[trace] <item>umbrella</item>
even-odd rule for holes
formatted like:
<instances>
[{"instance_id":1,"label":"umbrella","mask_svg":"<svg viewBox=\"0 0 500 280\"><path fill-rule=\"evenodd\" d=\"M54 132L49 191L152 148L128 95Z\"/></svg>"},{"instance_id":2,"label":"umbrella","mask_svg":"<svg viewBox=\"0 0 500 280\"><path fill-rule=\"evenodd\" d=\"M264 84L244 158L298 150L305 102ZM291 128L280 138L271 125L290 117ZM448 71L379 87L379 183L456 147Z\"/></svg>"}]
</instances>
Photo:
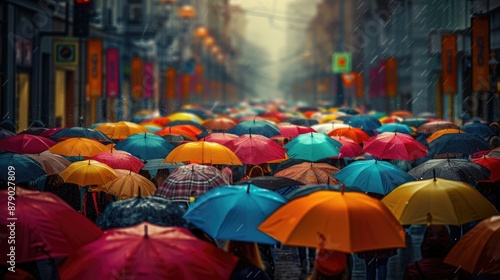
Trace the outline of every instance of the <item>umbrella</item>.
<instances>
[{"instance_id":1,"label":"umbrella","mask_svg":"<svg viewBox=\"0 0 500 280\"><path fill-rule=\"evenodd\" d=\"M68 167L72 162L61 156L56 154L52 154L49 150L44 152L39 154L29 154L27 155L39 163L47 175L51 175L58 174Z\"/></svg>"},{"instance_id":2,"label":"umbrella","mask_svg":"<svg viewBox=\"0 0 500 280\"><path fill-rule=\"evenodd\" d=\"M413 117L413 113L409 111L403 110L399 110L401 111L394 111L390 113L390 116L393 116L405 118Z\"/></svg>"},{"instance_id":3,"label":"umbrella","mask_svg":"<svg viewBox=\"0 0 500 280\"><path fill-rule=\"evenodd\" d=\"M485 168L467 159L431 159L415 167L408 171L408 174L417 180L430 179L434 177L434 173L438 177L449 180L465 182L474 186L479 180L488 180L490 177L490 172Z\"/></svg>"},{"instance_id":4,"label":"umbrella","mask_svg":"<svg viewBox=\"0 0 500 280\"><path fill-rule=\"evenodd\" d=\"M187 112L176 112L178 113L174 113L167 116L168 122L166 123L170 122L182 120L192 121L197 123L200 124L204 121L203 120L195 114Z\"/></svg>"},{"instance_id":5,"label":"umbrella","mask_svg":"<svg viewBox=\"0 0 500 280\"><path fill-rule=\"evenodd\" d=\"M373 131L377 129L377 128L381 126L381 124L379 120L373 117L364 115L355 115L357 116L352 116L345 119L344 123L349 125L353 127L360 128L364 131Z\"/></svg>"},{"instance_id":6,"label":"umbrella","mask_svg":"<svg viewBox=\"0 0 500 280\"><path fill-rule=\"evenodd\" d=\"M319 133L323 133L328 134L334 130L340 128L349 128L350 126L346 124L340 123L335 123L331 122L333 123L327 123L312 125L311 128L315 130L315 131Z\"/></svg>"},{"instance_id":7,"label":"umbrella","mask_svg":"<svg viewBox=\"0 0 500 280\"><path fill-rule=\"evenodd\" d=\"M3 139L11 137L16 135L15 133L11 131L0 127L0 139Z\"/></svg>"},{"instance_id":8,"label":"umbrella","mask_svg":"<svg viewBox=\"0 0 500 280\"><path fill-rule=\"evenodd\" d=\"M145 222L128 228L112 229L105 232L101 238L82 247L77 251L69 256L67 260L59 267L59 275L62 280L67 279L77 280L82 279L123 279L146 280L173 279L205 279L210 280L229 279L232 272L237 262L237 258L205 241L196 237L187 229L179 227L162 227Z\"/></svg>"},{"instance_id":9,"label":"umbrella","mask_svg":"<svg viewBox=\"0 0 500 280\"><path fill-rule=\"evenodd\" d=\"M384 124L375 130L380 133L383 132L396 132L406 134L413 134L414 132L414 130L410 127L407 125L399 123L387 123L389 124Z\"/></svg>"},{"instance_id":10,"label":"umbrella","mask_svg":"<svg viewBox=\"0 0 500 280\"><path fill-rule=\"evenodd\" d=\"M489 143L477 135L471 134L455 133L457 134L446 134L439 137L429 143L429 154L437 155L451 153L449 154L457 153L470 155L480 151L489 150L490 148Z\"/></svg>"},{"instance_id":11,"label":"umbrella","mask_svg":"<svg viewBox=\"0 0 500 280\"><path fill-rule=\"evenodd\" d=\"M94 129L102 132L111 139L116 140L122 140L134 134L146 132L149 132L149 130L143 126L132 122L120 121L120 122L105 124L101 124Z\"/></svg>"},{"instance_id":12,"label":"umbrella","mask_svg":"<svg viewBox=\"0 0 500 280\"><path fill-rule=\"evenodd\" d=\"M327 134L330 136L344 136L349 138L359 144L361 144L365 141L369 139L370 137L367 133L360 129L358 128L348 127L346 128L339 128L332 131Z\"/></svg>"},{"instance_id":13,"label":"umbrella","mask_svg":"<svg viewBox=\"0 0 500 280\"><path fill-rule=\"evenodd\" d=\"M101 143L95 140L84 138L70 138L60 142L49 148L49 151L54 154L58 154L66 156L76 156L91 157L103 152L111 150Z\"/></svg>"},{"instance_id":14,"label":"umbrella","mask_svg":"<svg viewBox=\"0 0 500 280\"><path fill-rule=\"evenodd\" d=\"M186 203L174 202L166 198L155 196L138 196L132 198L116 201L109 204L105 209L101 216L97 217L96 224L103 230L128 227L144 222L148 222L160 226L171 226L190 227L190 224L182 218L187 209Z\"/></svg>"},{"instance_id":15,"label":"umbrella","mask_svg":"<svg viewBox=\"0 0 500 280\"><path fill-rule=\"evenodd\" d=\"M280 134L279 128L275 125L267 121L251 120L247 120L241 122L227 131L229 133L235 134L239 136L246 134L257 134L265 136L269 138Z\"/></svg>"},{"instance_id":16,"label":"umbrella","mask_svg":"<svg viewBox=\"0 0 500 280\"><path fill-rule=\"evenodd\" d=\"M341 143L331 138L327 134L311 132L306 134L302 134L296 137L284 146L287 150L287 155L291 158L302 159L311 161L315 161L321 159L329 157L338 156L340 148L342 145Z\"/></svg>"},{"instance_id":17,"label":"umbrella","mask_svg":"<svg viewBox=\"0 0 500 280\"><path fill-rule=\"evenodd\" d=\"M500 216L496 215L488 218L482 221L463 236L453 247L444 260L444 262L458 267L474 274L481 275L500 274L500 258L498 258L498 253L500 249Z\"/></svg>"},{"instance_id":18,"label":"umbrella","mask_svg":"<svg viewBox=\"0 0 500 280\"><path fill-rule=\"evenodd\" d=\"M304 185L285 195L286 198L290 200L309 195L310 194L319 191L324 191L322 190L331 191L337 191L339 192L343 190L346 191L358 191L353 188L349 186L342 185L336 184L332 184L326 183L328 184L318 184Z\"/></svg>"},{"instance_id":19,"label":"umbrella","mask_svg":"<svg viewBox=\"0 0 500 280\"><path fill-rule=\"evenodd\" d=\"M419 126L418 127L416 132L418 133L427 134L431 134L439 130L445 129L449 129L453 128L454 129L458 129L459 127L453 123L448 121L434 121L432 122L428 122L423 124Z\"/></svg>"},{"instance_id":20,"label":"umbrella","mask_svg":"<svg viewBox=\"0 0 500 280\"><path fill-rule=\"evenodd\" d=\"M0 180L11 183L26 182L34 181L42 176L46 175L45 171L39 163L30 157L26 155L19 154L7 152L0 154L0 169L2 170L0 173Z\"/></svg>"},{"instance_id":21,"label":"umbrella","mask_svg":"<svg viewBox=\"0 0 500 280\"><path fill-rule=\"evenodd\" d=\"M171 173L158 188L155 193L156 196L163 197L177 201L189 202L191 197L196 197L217 186L225 185L229 184L220 170L213 166L194 164L189 164L187 165L181 166Z\"/></svg>"},{"instance_id":22,"label":"umbrella","mask_svg":"<svg viewBox=\"0 0 500 280\"><path fill-rule=\"evenodd\" d=\"M316 132L313 128L309 127L296 125L290 125L279 125L280 135L286 137L293 138L298 136L298 135L307 133L312 132Z\"/></svg>"},{"instance_id":23,"label":"umbrella","mask_svg":"<svg viewBox=\"0 0 500 280\"><path fill-rule=\"evenodd\" d=\"M378 200L362 193L352 192L317 191L308 195L291 200L271 215L259 226L259 230L273 237L286 245L312 247L318 247L319 243L324 243L324 248L349 253L380 249L405 247L405 233L402 227L385 205Z\"/></svg>"},{"instance_id":24,"label":"umbrella","mask_svg":"<svg viewBox=\"0 0 500 280\"><path fill-rule=\"evenodd\" d=\"M264 244L276 244L276 240L261 232L257 228L266 218L285 203L286 199L276 192L264 189L251 184L244 186L220 186L209 191L199 197L190 206L184 217L186 219L204 231L214 239L253 242Z\"/></svg>"},{"instance_id":25,"label":"umbrella","mask_svg":"<svg viewBox=\"0 0 500 280\"><path fill-rule=\"evenodd\" d=\"M213 142L218 143L224 145L228 142L234 140L238 138L238 135L233 134L229 133L212 133L202 139L203 140L209 142Z\"/></svg>"},{"instance_id":26,"label":"umbrella","mask_svg":"<svg viewBox=\"0 0 500 280\"><path fill-rule=\"evenodd\" d=\"M80 127L72 127L70 128L65 128L59 129L53 134L48 137L57 142L65 140L71 138L85 138L94 140L100 142L104 144L109 144L114 142L101 131L97 130ZM44 133L40 136L46 136Z\"/></svg>"},{"instance_id":27,"label":"umbrella","mask_svg":"<svg viewBox=\"0 0 500 280\"><path fill-rule=\"evenodd\" d=\"M57 143L45 137L27 134L19 134L8 138L0 139L0 150L18 153L23 154L37 154L47 150L52 146Z\"/></svg>"},{"instance_id":28,"label":"umbrella","mask_svg":"<svg viewBox=\"0 0 500 280\"><path fill-rule=\"evenodd\" d=\"M382 125L385 124L397 123L401 123L403 122L403 118L395 116L384 116L386 117L379 118L379 122L380 121ZM407 125L406 123L405 125Z\"/></svg>"},{"instance_id":29,"label":"umbrella","mask_svg":"<svg viewBox=\"0 0 500 280\"><path fill-rule=\"evenodd\" d=\"M491 127L486 124L481 123L477 122L473 122L475 123L468 124L464 126L462 126L459 128L471 134L475 134L486 140L487 140L491 137L496 135L496 133Z\"/></svg>"},{"instance_id":30,"label":"umbrella","mask_svg":"<svg viewBox=\"0 0 500 280\"><path fill-rule=\"evenodd\" d=\"M213 131L225 131L237 125L237 123L233 120L229 118L223 117L218 117L213 119L207 120L203 122L203 126Z\"/></svg>"},{"instance_id":31,"label":"umbrella","mask_svg":"<svg viewBox=\"0 0 500 280\"><path fill-rule=\"evenodd\" d=\"M0 250L3 252L0 257L3 264L8 263L9 246L15 246L15 262L20 263L44 259L65 257L82 246L97 239L102 235L102 231L84 216L79 213L57 196L51 193L34 191L16 187L15 191L0 190L0 205L5 211L0 211ZM12 236L13 227L6 226L10 224L15 224L15 244L8 241L8 236ZM11 197L15 197L15 213L6 211L14 203Z\"/></svg>"},{"instance_id":32,"label":"umbrella","mask_svg":"<svg viewBox=\"0 0 500 280\"><path fill-rule=\"evenodd\" d=\"M90 158L90 159L98 161L105 164L114 169L123 169L130 170L136 173L138 173L145 164L138 158L132 155L127 152L119 150L107 152L102 152Z\"/></svg>"},{"instance_id":33,"label":"umbrella","mask_svg":"<svg viewBox=\"0 0 500 280\"><path fill-rule=\"evenodd\" d=\"M342 183L360 191L380 194L385 195L392 191L395 188L400 185L415 180L408 173L396 166L388 162L373 160L364 160L351 163L332 176Z\"/></svg>"},{"instance_id":34,"label":"umbrella","mask_svg":"<svg viewBox=\"0 0 500 280\"><path fill-rule=\"evenodd\" d=\"M488 153L488 156L493 157L500 157L500 147L498 147L492 150L492 151Z\"/></svg>"},{"instance_id":35,"label":"umbrella","mask_svg":"<svg viewBox=\"0 0 500 280\"><path fill-rule=\"evenodd\" d=\"M147 129L149 133L156 133L156 132L161 130L162 128L162 127L157 125L153 123L149 124L148 123L145 123L141 125Z\"/></svg>"},{"instance_id":36,"label":"umbrella","mask_svg":"<svg viewBox=\"0 0 500 280\"><path fill-rule=\"evenodd\" d=\"M64 182L71 183L81 186L94 185L98 185L105 184L117 178L116 172L112 168L105 164L94 160L86 160L84 161L75 162L70 165L63 171L59 175L63 178Z\"/></svg>"},{"instance_id":37,"label":"umbrella","mask_svg":"<svg viewBox=\"0 0 500 280\"><path fill-rule=\"evenodd\" d=\"M150 196L154 194L156 190L156 186L150 180L143 176L139 174L133 172L129 170L117 169L113 171L115 171L117 178L104 184L95 186L89 189L90 192L97 192L101 191L116 196L120 200L126 199L139 196Z\"/></svg>"},{"instance_id":38,"label":"umbrella","mask_svg":"<svg viewBox=\"0 0 500 280\"><path fill-rule=\"evenodd\" d=\"M276 190L295 186L304 185L302 182L292 179L286 177L276 176L258 176L260 177L255 177L245 180L233 183L236 185L243 185L252 184L259 187L266 189L272 190Z\"/></svg>"},{"instance_id":39,"label":"umbrella","mask_svg":"<svg viewBox=\"0 0 500 280\"><path fill-rule=\"evenodd\" d=\"M333 139L341 143L342 145L340 148L338 158L342 158L357 157L363 154L362 148L359 144L347 137L337 136L329 136Z\"/></svg>"},{"instance_id":40,"label":"umbrella","mask_svg":"<svg viewBox=\"0 0 500 280\"><path fill-rule=\"evenodd\" d=\"M226 143L225 146L234 152L236 156L240 159L242 163L247 164L257 165L275 160L284 159L285 157L285 149L280 145L275 142L271 139L261 135L255 134L253 135L245 134L240 136L236 139Z\"/></svg>"},{"instance_id":41,"label":"umbrella","mask_svg":"<svg viewBox=\"0 0 500 280\"><path fill-rule=\"evenodd\" d=\"M208 110L196 108L182 108L184 109L180 109L179 112L184 112L193 114L204 120L210 118L212 115L212 113Z\"/></svg>"},{"instance_id":42,"label":"umbrella","mask_svg":"<svg viewBox=\"0 0 500 280\"><path fill-rule=\"evenodd\" d=\"M220 144L203 141L198 141L196 142L192 142L179 145L171 151L165 159L165 162L187 162L196 161L203 164L224 165L242 165L240 159L228 148Z\"/></svg>"},{"instance_id":43,"label":"umbrella","mask_svg":"<svg viewBox=\"0 0 500 280\"><path fill-rule=\"evenodd\" d=\"M397 133L384 132L364 142L363 151L381 159L405 160L409 161L421 158L427 157L427 148L409 135L405 134Z\"/></svg>"},{"instance_id":44,"label":"umbrella","mask_svg":"<svg viewBox=\"0 0 500 280\"><path fill-rule=\"evenodd\" d=\"M166 127L161 130L156 132L155 134L160 136L171 135L181 135L187 138L192 141L197 141L197 136L196 138L197 133L193 131L186 128L178 127L173 126L175 127Z\"/></svg>"},{"instance_id":45,"label":"umbrella","mask_svg":"<svg viewBox=\"0 0 500 280\"><path fill-rule=\"evenodd\" d=\"M491 178L492 181L499 181L500 179L500 158L487 156L483 156L483 157L472 159L472 163L473 162L482 166L490 170Z\"/></svg>"},{"instance_id":46,"label":"umbrella","mask_svg":"<svg viewBox=\"0 0 500 280\"><path fill-rule=\"evenodd\" d=\"M339 108L338 111L341 112L351 115L359 115L360 113L357 109L351 108Z\"/></svg>"},{"instance_id":47,"label":"umbrella","mask_svg":"<svg viewBox=\"0 0 500 280\"><path fill-rule=\"evenodd\" d=\"M331 182L332 183L336 183L338 182L331 176L339 171L339 169L333 166L326 163L318 163L304 162L281 170L275 173L274 176L278 176L285 177L299 181L306 185L311 184L325 184Z\"/></svg>"},{"instance_id":48,"label":"umbrella","mask_svg":"<svg viewBox=\"0 0 500 280\"><path fill-rule=\"evenodd\" d=\"M433 141L439 137L446 134L464 133L468 133L459 129L449 128L448 128L446 129L439 130L433 133L428 137L427 138L427 142L429 143Z\"/></svg>"},{"instance_id":49,"label":"umbrella","mask_svg":"<svg viewBox=\"0 0 500 280\"><path fill-rule=\"evenodd\" d=\"M118 150L122 150L128 152L133 155L144 161L152 159L157 159L164 158L175 148L170 144L168 143L160 136L149 133L142 134L136 134L129 137L118 143L115 147Z\"/></svg>"},{"instance_id":50,"label":"umbrella","mask_svg":"<svg viewBox=\"0 0 500 280\"><path fill-rule=\"evenodd\" d=\"M424 124L429 122L429 119L427 118L423 118L420 117L416 118L405 118L400 122L403 124L405 124L411 127L417 127L417 128L423 125Z\"/></svg>"},{"instance_id":51,"label":"umbrella","mask_svg":"<svg viewBox=\"0 0 500 280\"><path fill-rule=\"evenodd\" d=\"M444 225L462 225L469 222L486 218L498 213L494 206L480 193L474 188L468 184L463 182L453 181L440 178L424 180L406 183L398 187L381 200L394 214L403 225L423 224Z\"/></svg>"}]
</instances>

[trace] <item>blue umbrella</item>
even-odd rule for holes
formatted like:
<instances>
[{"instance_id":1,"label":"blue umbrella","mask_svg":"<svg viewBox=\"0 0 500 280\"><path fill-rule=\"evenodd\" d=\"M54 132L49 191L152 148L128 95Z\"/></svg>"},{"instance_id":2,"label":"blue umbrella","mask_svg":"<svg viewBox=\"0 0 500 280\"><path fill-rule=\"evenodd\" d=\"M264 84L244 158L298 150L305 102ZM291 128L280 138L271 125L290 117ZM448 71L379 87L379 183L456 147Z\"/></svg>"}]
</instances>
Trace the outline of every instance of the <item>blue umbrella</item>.
<instances>
[{"instance_id":1,"label":"blue umbrella","mask_svg":"<svg viewBox=\"0 0 500 280\"><path fill-rule=\"evenodd\" d=\"M344 119L344 123L349 125L353 127L361 128L362 130L371 132L381 126L381 124L379 120L373 117L364 115L355 115Z\"/></svg>"},{"instance_id":2,"label":"blue umbrella","mask_svg":"<svg viewBox=\"0 0 500 280\"><path fill-rule=\"evenodd\" d=\"M378 133L387 132L396 132L406 134L410 134L414 133L414 130L409 126L404 124L398 123L387 123L389 124L385 124L376 129Z\"/></svg>"},{"instance_id":3,"label":"blue umbrella","mask_svg":"<svg viewBox=\"0 0 500 280\"><path fill-rule=\"evenodd\" d=\"M38 162L26 155L8 152L0 154L0 180L7 182L17 183L22 182L29 182L38 179L46 174L46 173Z\"/></svg>"},{"instance_id":4,"label":"blue umbrella","mask_svg":"<svg viewBox=\"0 0 500 280\"><path fill-rule=\"evenodd\" d=\"M256 228L270 215L281 206L286 203L286 199L276 192L261 188L251 184L244 186L223 186L217 187L205 193L197 198L195 202L191 204L184 218L205 232L214 239L253 242L264 244L277 244L276 240Z\"/></svg>"},{"instance_id":5,"label":"blue umbrella","mask_svg":"<svg viewBox=\"0 0 500 280\"><path fill-rule=\"evenodd\" d=\"M348 186L344 186L336 184L315 184L313 185L305 185L300 187L294 191L291 192L286 194L285 197L290 200L306 196L317 191L328 190L341 192L343 187L345 192L358 191L352 187Z\"/></svg>"},{"instance_id":6,"label":"blue umbrella","mask_svg":"<svg viewBox=\"0 0 500 280\"><path fill-rule=\"evenodd\" d=\"M475 134L486 140L490 138L491 137L496 135L496 133L492 128L485 124L477 122L473 122L475 123L468 124L464 126L461 126L460 129L465 131L466 132L471 134Z\"/></svg>"},{"instance_id":7,"label":"blue umbrella","mask_svg":"<svg viewBox=\"0 0 500 280\"><path fill-rule=\"evenodd\" d=\"M332 176L344 184L350 186L360 191L380 194L385 195L390 192L395 188L400 185L414 180L414 178L400 168L388 162L373 160L363 160L354 162L348 165Z\"/></svg>"},{"instance_id":8,"label":"blue umbrella","mask_svg":"<svg viewBox=\"0 0 500 280\"><path fill-rule=\"evenodd\" d=\"M453 134L446 134L439 137L435 139L429 143L429 154L437 155L440 154L461 154L470 155L480 151L490 150L490 146L489 143L479 136L474 134L466 133L455 133Z\"/></svg>"},{"instance_id":9,"label":"blue umbrella","mask_svg":"<svg viewBox=\"0 0 500 280\"><path fill-rule=\"evenodd\" d=\"M284 146L287 150L287 155L291 158L298 159L302 159L310 161L316 161L321 159L339 155L339 151L342 144L323 133L318 133L312 132L299 135L292 140Z\"/></svg>"},{"instance_id":10,"label":"blue umbrella","mask_svg":"<svg viewBox=\"0 0 500 280\"><path fill-rule=\"evenodd\" d=\"M72 127L70 128L64 128L52 134L49 138L57 142L70 138L85 138L92 139L104 144L110 144L114 142L101 131L87 128L79 127Z\"/></svg>"},{"instance_id":11,"label":"blue umbrella","mask_svg":"<svg viewBox=\"0 0 500 280\"><path fill-rule=\"evenodd\" d=\"M160 136L154 134L148 133L142 133L138 134L134 134L128 137L117 144L116 143L115 149L120 150L124 150L137 157L144 161L146 160L164 158L174 149L174 146L167 142Z\"/></svg>"},{"instance_id":12,"label":"blue umbrella","mask_svg":"<svg viewBox=\"0 0 500 280\"><path fill-rule=\"evenodd\" d=\"M418 128L420 126L426 123L430 122L429 119L425 118L417 117L419 118L405 118L401 123L409 126Z\"/></svg>"},{"instance_id":13,"label":"blue umbrella","mask_svg":"<svg viewBox=\"0 0 500 280\"><path fill-rule=\"evenodd\" d=\"M257 120L248 120L242 122L231 128L226 132L231 133L240 136L246 134L257 134L265 136L269 138L273 136L280 135L280 131L277 126L267 121Z\"/></svg>"}]
</instances>

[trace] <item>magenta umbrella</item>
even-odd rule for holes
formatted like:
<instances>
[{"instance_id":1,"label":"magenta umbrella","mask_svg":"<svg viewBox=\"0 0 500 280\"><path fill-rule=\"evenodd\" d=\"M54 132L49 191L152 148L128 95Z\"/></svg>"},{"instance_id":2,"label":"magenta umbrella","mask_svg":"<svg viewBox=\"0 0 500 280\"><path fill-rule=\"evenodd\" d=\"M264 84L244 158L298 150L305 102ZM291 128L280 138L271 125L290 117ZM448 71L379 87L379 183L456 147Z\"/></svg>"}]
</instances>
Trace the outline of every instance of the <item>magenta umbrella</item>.
<instances>
[{"instance_id":1,"label":"magenta umbrella","mask_svg":"<svg viewBox=\"0 0 500 280\"><path fill-rule=\"evenodd\" d=\"M291 125L284 125L278 126L280 131L280 135L286 137L293 138L301 134L307 133L310 132L316 132L313 128L304 126L289 124Z\"/></svg>"},{"instance_id":2,"label":"magenta umbrella","mask_svg":"<svg viewBox=\"0 0 500 280\"><path fill-rule=\"evenodd\" d=\"M102 152L90 158L90 159L98 161L106 164L111 167L115 169L123 169L132 171L138 173L145 164L138 158L134 156L127 152L118 150L113 150L109 152Z\"/></svg>"},{"instance_id":3,"label":"magenta umbrella","mask_svg":"<svg viewBox=\"0 0 500 280\"><path fill-rule=\"evenodd\" d=\"M419 142L409 135L405 134L388 132L384 132L365 141L364 142L363 152L368 153L380 159L387 159L411 161L419 158L423 158L428 155L427 148Z\"/></svg>"},{"instance_id":4,"label":"magenta umbrella","mask_svg":"<svg viewBox=\"0 0 500 280\"><path fill-rule=\"evenodd\" d=\"M346 136L329 136L335 140L336 140L342 144L342 145L339 151L339 155L338 158L342 158L357 157L362 155L363 154L363 150L361 146L357 143L348 137Z\"/></svg>"},{"instance_id":5,"label":"magenta umbrella","mask_svg":"<svg viewBox=\"0 0 500 280\"><path fill-rule=\"evenodd\" d=\"M228 142L234 140L238 138L238 135L233 134L229 133L212 133L210 134L202 139L200 139L209 142L213 142L218 143L224 145Z\"/></svg>"},{"instance_id":6,"label":"magenta umbrella","mask_svg":"<svg viewBox=\"0 0 500 280\"><path fill-rule=\"evenodd\" d=\"M0 139L0 150L12 152L22 154L37 154L43 152L47 150L52 146L56 144L56 142L50 139L43 137L34 135L26 134L20 134L4 139Z\"/></svg>"},{"instance_id":7,"label":"magenta umbrella","mask_svg":"<svg viewBox=\"0 0 500 280\"><path fill-rule=\"evenodd\" d=\"M280 145L275 142L271 139L261 135L255 134L245 134L240 136L236 139L227 143L224 145L234 152L241 162L245 164L251 164L256 165L264 163L275 160L285 159L285 149Z\"/></svg>"}]
</instances>

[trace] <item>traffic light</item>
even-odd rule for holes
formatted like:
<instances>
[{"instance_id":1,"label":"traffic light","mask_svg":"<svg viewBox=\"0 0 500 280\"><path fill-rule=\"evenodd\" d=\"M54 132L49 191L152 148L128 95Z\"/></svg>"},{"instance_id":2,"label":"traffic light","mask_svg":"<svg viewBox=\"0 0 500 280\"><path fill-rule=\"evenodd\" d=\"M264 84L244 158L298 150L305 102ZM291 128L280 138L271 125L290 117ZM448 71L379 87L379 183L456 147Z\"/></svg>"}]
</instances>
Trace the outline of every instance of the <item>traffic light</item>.
<instances>
[{"instance_id":1,"label":"traffic light","mask_svg":"<svg viewBox=\"0 0 500 280\"><path fill-rule=\"evenodd\" d=\"M91 8L91 0L74 0L73 13L73 37L89 37L89 27Z\"/></svg>"}]
</instances>

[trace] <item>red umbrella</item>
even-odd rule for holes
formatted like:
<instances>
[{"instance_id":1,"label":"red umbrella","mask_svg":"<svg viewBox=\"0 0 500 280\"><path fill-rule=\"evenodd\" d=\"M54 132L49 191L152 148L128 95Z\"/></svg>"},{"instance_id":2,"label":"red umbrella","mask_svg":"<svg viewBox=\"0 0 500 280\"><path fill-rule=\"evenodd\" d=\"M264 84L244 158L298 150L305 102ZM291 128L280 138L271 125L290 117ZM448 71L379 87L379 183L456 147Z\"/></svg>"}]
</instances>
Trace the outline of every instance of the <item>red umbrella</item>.
<instances>
[{"instance_id":1,"label":"red umbrella","mask_svg":"<svg viewBox=\"0 0 500 280\"><path fill-rule=\"evenodd\" d=\"M316 132L313 128L304 126L295 125L289 124L291 125L279 125L278 127L280 131L280 135L284 136L285 137L293 138L301 134L307 133L310 132Z\"/></svg>"},{"instance_id":2,"label":"red umbrella","mask_svg":"<svg viewBox=\"0 0 500 280\"><path fill-rule=\"evenodd\" d=\"M7 242L15 229L15 262L19 263L43 259L64 257L86 244L98 239L103 233L100 229L84 216L79 213L57 196L51 193L28 190L17 187L15 193L15 210L7 211L14 201L10 199L13 195L5 190L0 191L0 206L6 210L0 211L0 252L8 252L13 244ZM6 253L1 253L0 261L4 264L10 260ZM7 227L15 223L15 228Z\"/></svg>"},{"instance_id":3,"label":"red umbrella","mask_svg":"<svg viewBox=\"0 0 500 280\"><path fill-rule=\"evenodd\" d=\"M356 142L357 143L362 145L363 141L368 140L370 137L367 133L360 129L360 128L349 127L347 128L339 128L332 131L327 134L330 136L344 136L349 138Z\"/></svg>"},{"instance_id":4,"label":"red umbrella","mask_svg":"<svg viewBox=\"0 0 500 280\"><path fill-rule=\"evenodd\" d=\"M229 279L231 274L237 263L237 258L209 243L201 240L194 236L188 229L180 227L162 227L145 222L129 228L112 229L105 232L101 238L81 248L69 257L60 267L59 272L61 279L130 279L139 280L174 279L205 279L210 280Z\"/></svg>"},{"instance_id":5,"label":"red umbrella","mask_svg":"<svg viewBox=\"0 0 500 280\"><path fill-rule=\"evenodd\" d=\"M347 137L337 136L331 136L332 139L339 141L342 145L339 151L339 155L338 158L342 158L355 157L361 156L363 154L363 150L361 146L359 144Z\"/></svg>"},{"instance_id":6,"label":"red umbrella","mask_svg":"<svg viewBox=\"0 0 500 280\"><path fill-rule=\"evenodd\" d=\"M102 152L88 159L95 160L106 164L111 167L115 169L123 169L132 171L138 173L141 168L145 165L140 159L134 156L127 152L123 151L114 150L109 152Z\"/></svg>"},{"instance_id":7,"label":"red umbrella","mask_svg":"<svg viewBox=\"0 0 500 280\"><path fill-rule=\"evenodd\" d=\"M203 138L203 140L209 142L213 142L218 143L224 145L228 142L234 140L238 138L238 135L233 134L229 133L212 133L207 136Z\"/></svg>"},{"instance_id":8,"label":"red umbrella","mask_svg":"<svg viewBox=\"0 0 500 280\"><path fill-rule=\"evenodd\" d=\"M227 130L231 128L237 124L235 121L229 118L225 117L219 117L203 122L203 127L204 125L207 129L214 130L223 130L223 131Z\"/></svg>"},{"instance_id":9,"label":"red umbrella","mask_svg":"<svg viewBox=\"0 0 500 280\"><path fill-rule=\"evenodd\" d=\"M496 181L500 180L500 158L487 156L483 156L483 157L471 159L475 163L483 166L490 170L491 178L492 181Z\"/></svg>"},{"instance_id":10,"label":"red umbrella","mask_svg":"<svg viewBox=\"0 0 500 280\"><path fill-rule=\"evenodd\" d=\"M285 149L280 145L271 139L261 135L256 134L252 135L249 134L245 134L240 136L236 139L226 143L225 146L227 147L235 153L242 163L247 164L251 164L256 165L264 163L271 161L285 158Z\"/></svg>"},{"instance_id":11,"label":"red umbrella","mask_svg":"<svg viewBox=\"0 0 500 280\"><path fill-rule=\"evenodd\" d=\"M384 132L364 142L363 152L371 154L376 157L383 159L405 160L409 161L428 156L427 148L409 135L400 133Z\"/></svg>"},{"instance_id":12,"label":"red umbrella","mask_svg":"<svg viewBox=\"0 0 500 280\"><path fill-rule=\"evenodd\" d=\"M0 139L0 150L12 152L22 154L37 154L47 150L52 146L56 144L56 142L50 139L40 136L33 135L27 134L19 134L5 139Z\"/></svg>"}]
</instances>

